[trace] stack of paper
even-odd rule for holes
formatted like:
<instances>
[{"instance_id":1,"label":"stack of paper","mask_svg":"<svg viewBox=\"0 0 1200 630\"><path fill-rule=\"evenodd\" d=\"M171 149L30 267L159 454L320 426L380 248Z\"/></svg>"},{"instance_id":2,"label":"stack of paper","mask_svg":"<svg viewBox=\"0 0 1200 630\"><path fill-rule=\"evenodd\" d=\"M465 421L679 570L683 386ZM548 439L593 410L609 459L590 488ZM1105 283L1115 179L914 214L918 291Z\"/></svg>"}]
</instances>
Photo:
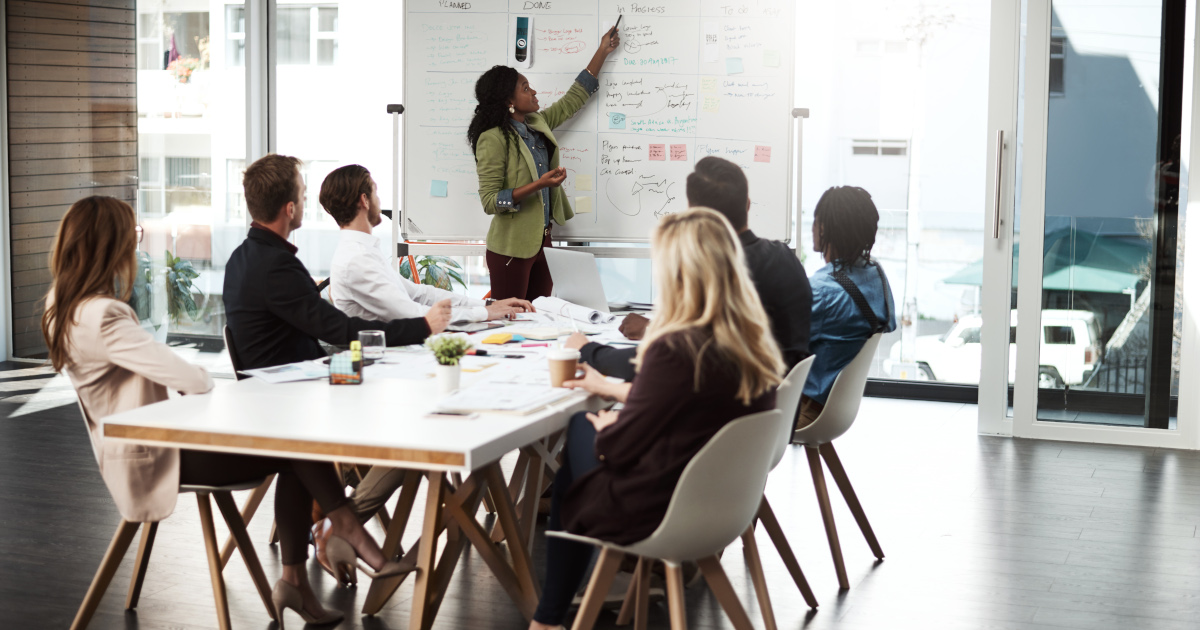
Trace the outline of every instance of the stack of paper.
<instances>
[{"instance_id":1,"label":"stack of paper","mask_svg":"<svg viewBox=\"0 0 1200 630\"><path fill-rule=\"evenodd\" d=\"M257 378L273 384L327 378L329 377L329 367L317 361L305 361L296 363L265 368L246 370L241 371L242 374Z\"/></svg>"},{"instance_id":2,"label":"stack of paper","mask_svg":"<svg viewBox=\"0 0 1200 630\"><path fill-rule=\"evenodd\" d=\"M533 305L541 312L548 312L567 317L582 322L594 324L608 323L614 320L614 315L578 305L553 297L539 297L533 301Z\"/></svg>"},{"instance_id":3,"label":"stack of paper","mask_svg":"<svg viewBox=\"0 0 1200 630\"><path fill-rule=\"evenodd\" d=\"M571 395L573 391L547 386L485 383L462 389L440 401L436 407L438 411L459 412L470 412L487 411L513 413L529 413Z\"/></svg>"}]
</instances>

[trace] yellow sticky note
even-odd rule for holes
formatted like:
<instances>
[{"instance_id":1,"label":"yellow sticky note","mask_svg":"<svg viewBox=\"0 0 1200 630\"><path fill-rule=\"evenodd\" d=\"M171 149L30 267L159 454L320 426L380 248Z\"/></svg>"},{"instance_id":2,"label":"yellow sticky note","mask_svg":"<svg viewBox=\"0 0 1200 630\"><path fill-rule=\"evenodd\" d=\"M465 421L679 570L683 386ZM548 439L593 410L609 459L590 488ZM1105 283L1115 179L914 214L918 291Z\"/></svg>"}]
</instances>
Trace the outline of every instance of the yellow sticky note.
<instances>
[{"instance_id":1,"label":"yellow sticky note","mask_svg":"<svg viewBox=\"0 0 1200 630\"><path fill-rule=\"evenodd\" d=\"M708 113L719 113L720 109L720 98L715 96L704 96L702 111Z\"/></svg>"},{"instance_id":2,"label":"yellow sticky note","mask_svg":"<svg viewBox=\"0 0 1200 630\"><path fill-rule=\"evenodd\" d=\"M716 93L718 89L718 80L713 77L705 77L701 79L701 93Z\"/></svg>"},{"instance_id":3,"label":"yellow sticky note","mask_svg":"<svg viewBox=\"0 0 1200 630\"><path fill-rule=\"evenodd\" d=\"M495 333L488 336L482 340L482 344L504 344L513 339L512 334L508 333Z\"/></svg>"},{"instance_id":4,"label":"yellow sticky note","mask_svg":"<svg viewBox=\"0 0 1200 630\"><path fill-rule=\"evenodd\" d=\"M590 196L583 196L579 197L575 197L574 210L576 214L584 214L593 212L592 199Z\"/></svg>"},{"instance_id":5,"label":"yellow sticky note","mask_svg":"<svg viewBox=\"0 0 1200 630\"><path fill-rule=\"evenodd\" d=\"M575 179L575 191L589 191L593 190L593 179L591 174L578 174Z\"/></svg>"}]
</instances>

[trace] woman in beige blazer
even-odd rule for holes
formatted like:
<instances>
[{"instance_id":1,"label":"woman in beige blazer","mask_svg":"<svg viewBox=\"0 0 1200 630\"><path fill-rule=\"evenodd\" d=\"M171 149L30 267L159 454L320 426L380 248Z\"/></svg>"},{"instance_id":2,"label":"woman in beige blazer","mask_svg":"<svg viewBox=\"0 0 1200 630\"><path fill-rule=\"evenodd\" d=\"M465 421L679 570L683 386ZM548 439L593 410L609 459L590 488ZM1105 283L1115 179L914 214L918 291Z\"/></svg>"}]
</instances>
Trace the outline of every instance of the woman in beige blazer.
<instances>
[{"instance_id":1,"label":"woman in beige blazer","mask_svg":"<svg viewBox=\"0 0 1200 630\"><path fill-rule=\"evenodd\" d=\"M141 231L130 205L109 197L88 197L73 204L60 223L51 258L53 284L47 296L42 326L53 366L67 375L79 394L100 472L124 520L150 523L167 517L173 511L180 484L220 485L245 482L276 473L275 515L280 537L284 576L276 585L272 596L282 625L282 609L293 608L309 623L331 623L342 620L342 612L324 610L309 587L305 565L312 503L315 498L333 523L334 535L326 553L335 567L352 572L358 556L376 571L362 569L371 576L394 575L411 570L411 566L385 559L377 544L357 521L333 464L326 463L121 444L105 440L102 433L103 420L110 415L167 399L169 389L186 394L202 394L213 389L213 381L203 368L189 364L142 329L128 301L137 267L135 255Z\"/></svg>"}]
</instances>

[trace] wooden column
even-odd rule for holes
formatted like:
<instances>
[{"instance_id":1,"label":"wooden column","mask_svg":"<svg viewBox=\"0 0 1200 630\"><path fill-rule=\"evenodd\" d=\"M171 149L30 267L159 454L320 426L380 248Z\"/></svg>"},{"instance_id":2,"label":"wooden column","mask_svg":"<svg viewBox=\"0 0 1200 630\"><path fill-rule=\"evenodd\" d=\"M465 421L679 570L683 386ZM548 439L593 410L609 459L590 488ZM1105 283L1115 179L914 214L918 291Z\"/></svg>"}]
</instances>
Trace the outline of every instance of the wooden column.
<instances>
[{"instance_id":1,"label":"wooden column","mask_svg":"<svg viewBox=\"0 0 1200 630\"><path fill-rule=\"evenodd\" d=\"M137 141L135 0L60 0L46 1L10 0L6 2L10 177L8 189L11 211L12 346L15 357L46 356L40 328L42 300L49 286L49 252L58 222L72 202L90 195L109 195L135 204L137 184Z\"/></svg>"}]
</instances>

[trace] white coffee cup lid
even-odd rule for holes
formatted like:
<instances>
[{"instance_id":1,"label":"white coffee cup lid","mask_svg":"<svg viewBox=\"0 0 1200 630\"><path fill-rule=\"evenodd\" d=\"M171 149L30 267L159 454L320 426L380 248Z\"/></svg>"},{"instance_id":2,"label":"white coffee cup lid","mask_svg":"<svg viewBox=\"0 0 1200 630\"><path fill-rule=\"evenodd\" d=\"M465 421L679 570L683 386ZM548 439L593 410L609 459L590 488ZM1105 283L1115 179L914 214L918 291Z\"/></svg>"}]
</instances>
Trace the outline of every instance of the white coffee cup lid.
<instances>
[{"instance_id":1,"label":"white coffee cup lid","mask_svg":"<svg viewBox=\"0 0 1200 630\"><path fill-rule=\"evenodd\" d=\"M547 354L548 359L553 360L578 360L581 356L579 351L577 350L566 348L555 348L550 350Z\"/></svg>"}]
</instances>

